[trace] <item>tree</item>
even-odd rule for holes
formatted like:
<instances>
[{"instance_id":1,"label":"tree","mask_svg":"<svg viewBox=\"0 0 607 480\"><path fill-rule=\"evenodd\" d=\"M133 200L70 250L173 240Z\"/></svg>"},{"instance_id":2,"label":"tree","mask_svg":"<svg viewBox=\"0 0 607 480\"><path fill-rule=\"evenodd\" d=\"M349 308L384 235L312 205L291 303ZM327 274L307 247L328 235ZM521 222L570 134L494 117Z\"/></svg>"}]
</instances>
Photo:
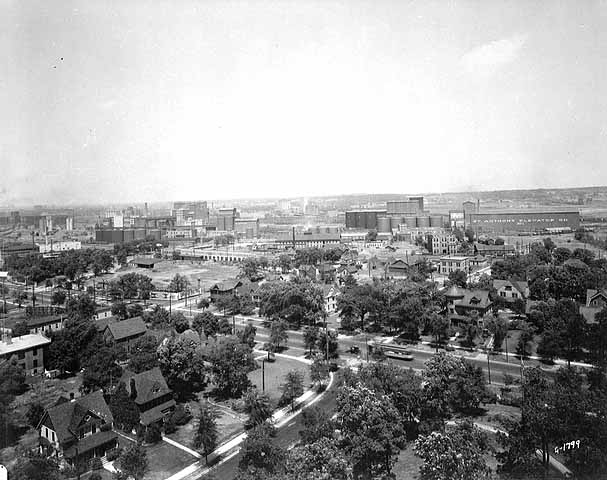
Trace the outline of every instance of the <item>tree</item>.
<instances>
[{"instance_id":1,"label":"tree","mask_svg":"<svg viewBox=\"0 0 607 480\"><path fill-rule=\"evenodd\" d=\"M420 468L421 477L425 480L466 480L473 479L478 480L491 478L491 471L486 462L484 456L490 449L487 436L470 422L459 423L454 429L447 432L433 432L426 436L421 436L415 443L414 449L416 454L424 460L424 464Z\"/></svg>"},{"instance_id":2,"label":"tree","mask_svg":"<svg viewBox=\"0 0 607 480\"><path fill-rule=\"evenodd\" d=\"M116 363L117 359L116 351L103 345L94 350L94 354L86 356L83 362L84 371L81 389L86 393L99 389L103 389L111 385L113 381L118 380L122 374L122 368Z\"/></svg>"},{"instance_id":3,"label":"tree","mask_svg":"<svg viewBox=\"0 0 607 480\"><path fill-rule=\"evenodd\" d=\"M121 300L112 303L111 310L111 312L112 316L116 316L121 320L128 318L128 315L127 306L125 302Z\"/></svg>"},{"instance_id":4,"label":"tree","mask_svg":"<svg viewBox=\"0 0 607 480\"><path fill-rule=\"evenodd\" d=\"M158 424L154 423L150 425L145 429L144 437L145 443L150 444L155 444L162 440L162 433Z\"/></svg>"},{"instance_id":5,"label":"tree","mask_svg":"<svg viewBox=\"0 0 607 480\"><path fill-rule=\"evenodd\" d=\"M245 423L245 428L249 429L263 423L272 416L273 407L268 395L264 393L260 393L256 388L248 388L243 397L244 403L244 410L249 416Z\"/></svg>"},{"instance_id":6,"label":"tree","mask_svg":"<svg viewBox=\"0 0 607 480\"><path fill-rule=\"evenodd\" d=\"M129 305L128 304L127 311L128 318L132 318L139 317L143 315L144 309L142 305L138 303L134 303Z\"/></svg>"},{"instance_id":7,"label":"tree","mask_svg":"<svg viewBox=\"0 0 607 480\"><path fill-rule=\"evenodd\" d=\"M91 297L87 294L81 294L70 299L67 303L67 314L70 319L91 320L96 312L96 306Z\"/></svg>"},{"instance_id":8,"label":"tree","mask_svg":"<svg viewBox=\"0 0 607 480\"><path fill-rule=\"evenodd\" d=\"M0 396L8 395L12 396L21 394L26 390L25 379L26 375L24 369L15 362L13 360L0 365Z\"/></svg>"},{"instance_id":9,"label":"tree","mask_svg":"<svg viewBox=\"0 0 607 480\"><path fill-rule=\"evenodd\" d=\"M186 290L189 286L189 280L184 276L176 273L170 282L168 288L170 292L182 292Z\"/></svg>"},{"instance_id":10,"label":"tree","mask_svg":"<svg viewBox=\"0 0 607 480\"><path fill-rule=\"evenodd\" d=\"M493 336L494 339L493 348L496 351L501 351L503 342L506 337L508 330L508 322L504 318L495 316L488 319L485 323L486 327Z\"/></svg>"},{"instance_id":11,"label":"tree","mask_svg":"<svg viewBox=\"0 0 607 480\"><path fill-rule=\"evenodd\" d=\"M330 331L328 332L319 332L317 347L318 351L326 358L328 350L328 358L333 359L338 358L339 354L338 349L338 336L336 331ZM328 343L328 349L327 346L327 341Z\"/></svg>"},{"instance_id":12,"label":"tree","mask_svg":"<svg viewBox=\"0 0 607 480\"><path fill-rule=\"evenodd\" d=\"M271 325L269 339L270 351L275 351L280 350L281 343L286 343L288 339L288 334L287 330L288 326L285 320L274 320Z\"/></svg>"},{"instance_id":13,"label":"tree","mask_svg":"<svg viewBox=\"0 0 607 480\"><path fill-rule=\"evenodd\" d=\"M256 331L257 331L256 327L249 321L243 330L238 330L237 335L240 342L247 345L252 349L254 348L255 344Z\"/></svg>"},{"instance_id":14,"label":"tree","mask_svg":"<svg viewBox=\"0 0 607 480\"><path fill-rule=\"evenodd\" d=\"M36 454L27 454L18 457L16 462L10 473L11 480L62 480L65 478L60 472L58 462L53 458L48 458L44 456Z\"/></svg>"},{"instance_id":15,"label":"tree","mask_svg":"<svg viewBox=\"0 0 607 480\"><path fill-rule=\"evenodd\" d=\"M249 431L241 447L241 458L239 462L239 470L242 472L252 471L261 473L260 478L264 478L263 474L273 474L279 471L281 466L284 462L285 455L285 451L274 443L272 439L274 432L273 427L267 424L262 424Z\"/></svg>"},{"instance_id":16,"label":"tree","mask_svg":"<svg viewBox=\"0 0 607 480\"><path fill-rule=\"evenodd\" d=\"M566 261L571 258L572 254L571 250L567 248L563 247L559 247L552 250L553 260L555 265L562 265Z\"/></svg>"},{"instance_id":17,"label":"tree","mask_svg":"<svg viewBox=\"0 0 607 480\"><path fill-rule=\"evenodd\" d=\"M148 470L148 463L146 451L139 443L131 444L124 449L119 458L118 463L121 471L129 476L131 476L136 480L142 480L145 474Z\"/></svg>"},{"instance_id":18,"label":"tree","mask_svg":"<svg viewBox=\"0 0 607 480\"><path fill-rule=\"evenodd\" d=\"M380 474L390 474L400 445L404 443L404 432L400 421L401 417L388 396L378 394L359 383L355 386L344 386L337 395L336 418L335 424L341 430L343 449L352 461L355 476L362 475L366 478Z\"/></svg>"},{"instance_id":19,"label":"tree","mask_svg":"<svg viewBox=\"0 0 607 480\"><path fill-rule=\"evenodd\" d=\"M316 406L302 410L302 430L299 431L300 439L303 444L309 444L314 443L324 438L333 438L335 430L335 424L329 415L323 410Z\"/></svg>"},{"instance_id":20,"label":"tree","mask_svg":"<svg viewBox=\"0 0 607 480\"><path fill-rule=\"evenodd\" d=\"M158 355L158 362L161 370L170 388L182 399L187 399L193 392L201 390L206 385L206 369L204 365L204 360L196 342L189 338L179 337L165 338L157 349Z\"/></svg>"},{"instance_id":21,"label":"tree","mask_svg":"<svg viewBox=\"0 0 607 480\"><path fill-rule=\"evenodd\" d=\"M211 371L218 395L227 398L238 398L251 385L247 375L255 366L252 356L252 350L248 345L241 343L234 337L225 337L219 339L208 355L208 361L212 364Z\"/></svg>"},{"instance_id":22,"label":"tree","mask_svg":"<svg viewBox=\"0 0 607 480\"><path fill-rule=\"evenodd\" d=\"M151 369L158 366L158 360L157 356L158 342L156 338L152 335L144 335L136 340L131 347L128 369L135 373L140 373Z\"/></svg>"},{"instance_id":23,"label":"tree","mask_svg":"<svg viewBox=\"0 0 607 480\"><path fill-rule=\"evenodd\" d=\"M294 400L303 394L303 373L297 370L290 370L285 376L285 381L281 386L282 394L278 405L284 405L291 404L291 410L294 410Z\"/></svg>"},{"instance_id":24,"label":"tree","mask_svg":"<svg viewBox=\"0 0 607 480\"><path fill-rule=\"evenodd\" d=\"M347 458L346 458L335 440L327 438L322 438L317 442L295 447L288 452L285 464L286 476L288 480L318 479L345 480L351 478L351 467Z\"/></svg>"},{"instance_id":25,"label":"tree","mask_svg":"<svg viewBox=\"0 0 607 480\"><path fill-rule=\"evenodd\" d=\"M208 463L208 455L212 453L217 446L218 436L217 422L218 414L212 405L207 401L203 401L201 405L200 413L198 419L198 423L194 440L194 447L199 450L199 452L205 456L205 463Z\"/></svg>"},{"instance_id":26,"label":"tree","mask_svg":"<svg viewBox=\"0 0 607 480\"><path fill-rule=\"evenodd\" d=\"M328 364L323 355L316 355L310 365L310 377L313 382L320 388L323 384L329 377L329 369Z\"/></svg>"},{"instance_id":27,"label":"tree","mask_svg":"<svg viewBox=\"0 0 607 480\"><path fill-rule=\"evenodd\" d=\"M80 317L75 319L68 317L62 330L51 333L51 343L48 348L48 356L45 352L45 361L49 369L58 369L62 372L75 372L81 369L81 365L89 353L87 347L95 341L95 339L99 340L97 329L92 320Z\"/></svg>"},{"instance_id":28,"label":"tree","mask_svg":"<svg viewBox=\"0 0 607 480\"><path fill-rule=\"evenodd\" d=\"M590 327L589 343L593 364L604 370L607 365L607 307L605 307L595 315L595 324Z\"/></svg>"},{"instance_id":29,"label":"tree","mask_svg":"<svg viewBox=\"0 0 607 480\"><path fill-rule=\"evenodd\" d=\"M140 414L139 409L128 393L124 382L120 382L114 393L110 396L109 407L114 419L115 425L125 431L129 432L140 423Z\"/></svg>"},{"instance_id":30,"label":"tree","mask_svg":"<svg viewBox=\"0 0 607 480\"><path fill-rule=\"evenodd\" d=\"M168 310L164 308L157 305L153 310L150 315L147 319L151 324L153 329L164 329L169 327L170 321L170 315Z\"/></svg>"},{"instance_id":31,"label":"tree","mask_svg":"<svg viewBox=\"0 0 607 480\"><path fill-rule=\"evenodd\" d=\"M450 284L454 284L460 287L465 287L467 283L467 273L462 270L455 270L451 272L450 272L448 276L448 281L449 279Z\"/></svg>"},{"instance_id":32,"label":"tree","mask_svg":"<svg viewBox=\"0 0 607 480\"><path fill-rule=\"evenodd\" d=\"M469 243L473 243L474 241L475 234L473 229L469 227L465 230L464 234L466 238Z\"/></svg>"},{"instance_id":33,"label":"tree","mask_svg":"<svg viewBox=\"0 0 607 480\"><path fill-rule=\"evenodd\" d=\"M289 272L292 268L292 262L291 257L287 254L281 254L278 259L278 265L283 273Z\"/></svg>"},{"instance_id":34,"label":"tree","mask_svg":"<svg viewBox=\"0 0 607 480\"><path fill-rule=\"evenodd\" d=\"M319 332L318 327L314 326L305 327L304 332L303 338L304 342L304 347L309 351L309 355L312 356L314 347L316 346L318 340Z\"/></svg>"},{"instance_id":35,"label":"tree","mask_svg":"<svg viewBox=\"0 0 607 480\"><path fill-rule=\"evenodd\" d=\"M446 342L448 335L450 325L448 320L445 316L434 313L428 317L428 322L430 326L430 330L435 342L436 346L440 345Z\"/></svg>"},{"instance_id":36,"label":"tree","mask_svg":"<svg viewBox=\"0 0 607 480\"><path fill-rule=\"evenodd\" d=\"M62 305L65 303L66 299L66 295L64 291L60 290L54 290L51 296L51 304L54 305Z\"/></svg>"},{"instance_id":37,"label":"tree","mask_svg":"<svg viewBox=\"0 0 607 480\"><path fill-rule=\"evenodd\" d=\"M532 354L533 338L533 329L526 323L521 330L518 342L516 348L516 353L524 358L528 357Z\"/></svg>"},{"instance_id":38,"label":"tree","mask_svg":"<svg viewBox=\"0 0 607 480\"><path fill-rule=\"evenodd\" d=\"M12 330L12 335L15 337L21 337L21 336L29 334L29 328L27 322L28 321L21 321L16 323Z\"/></svg>"},{"instance_id":39,"label":"tree","mask_svg":"<svg viewBox=\"0 0 607 480\"><path fill-rule=\"evenodd\" d=\"M37 428L38 425L43 415L45 410L43 406L38 402L33 402L29 407L26 416L29 425L33 428Z\"/></svg>"},{"instance_id":40,"label":"tree","mask_svg":"<svg viewBox=\"0 0 607 480\"><path fill-rule=\"evenodd\" d=\"M189 323L187 319L183 313L179 312L175 312L170 315L170 322L171 326L175 329L177 333L182 333L189 328Z\"/></svg>"}]
</instances>

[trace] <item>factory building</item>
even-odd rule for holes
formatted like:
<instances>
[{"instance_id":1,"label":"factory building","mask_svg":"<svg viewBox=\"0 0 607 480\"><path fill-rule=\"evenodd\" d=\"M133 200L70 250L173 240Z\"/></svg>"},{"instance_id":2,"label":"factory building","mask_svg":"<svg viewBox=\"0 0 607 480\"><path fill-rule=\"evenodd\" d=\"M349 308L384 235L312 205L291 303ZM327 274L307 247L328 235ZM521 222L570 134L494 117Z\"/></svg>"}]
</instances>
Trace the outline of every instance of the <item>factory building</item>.
<instances>
[{"instance_id":1,"label":"factory building","mask_svg":"<svg viewBox=\"0 0 607 480\"><path fill-rule=\"evenodd\" d=\"M354 210L350 211L346 211L346 228L362 229L369 230L374 230L378 229L378 217L386 215L386 210Z\"/></svg>"}]
</instances>

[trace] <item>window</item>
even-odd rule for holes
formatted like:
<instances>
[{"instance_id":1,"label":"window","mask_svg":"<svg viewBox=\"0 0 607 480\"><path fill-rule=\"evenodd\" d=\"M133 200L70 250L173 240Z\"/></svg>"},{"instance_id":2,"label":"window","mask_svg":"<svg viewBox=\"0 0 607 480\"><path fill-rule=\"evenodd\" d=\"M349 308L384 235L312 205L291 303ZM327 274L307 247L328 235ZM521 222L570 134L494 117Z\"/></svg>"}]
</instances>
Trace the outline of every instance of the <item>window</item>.
<instances>
[{"instance_id":1,"label":"window","mask_svg":"<svg viewBox=\"0 0 607 480\"><path fill-rule=\"evenodd\" d=\"M516 292L512 292L512 297L514 298L518 298L518 294Z\"/></svg>"},{"instance_id":2,"label":"window","mask_svg":"<svg viewBox=\"0 0 607 480\"><path fill-rule=\"evenodd\" d=\"M56 432L52 431L51 432L52 441L55 442L56 440L55 433Z\"/></svg>"},{"instance_id":3,"label":"window","mask_svg":"<svg viewBox=\"0 0 607 480\"><path fill-rule=\"evenodd\" d=\"M18 359L21 360L25 359L25 352L19 352L18 355Z\"/></svg>"},{"instance_id":4,"label":"window","mask_svg":"<svg viewBox=\"0 0 607 480\"><path fill-rule=\"evenodd\" d=\"M34 349L33 350L33 356L37 356L38 354L38 349L36 348Z\"/></svg>"},{"instance_id":5,"label":"window","mask_svg":"<svg viewBox=\"0 0 607 480\"><path fill-rule=\"evenodd\" d=\"M506 292L502 291L500 293L501 298L502 297L506 297Z\"/></svg>"},{"instance_id":6,"label":"window","mask_svg":"<svg viewBox=\"0 0 607 480\"><path fill-rule=\"evenodd\" d=\"M35 370L38 366L38 361L39 360L35 359L33 361L33 367Z\"/></svg>"}]
</instances>

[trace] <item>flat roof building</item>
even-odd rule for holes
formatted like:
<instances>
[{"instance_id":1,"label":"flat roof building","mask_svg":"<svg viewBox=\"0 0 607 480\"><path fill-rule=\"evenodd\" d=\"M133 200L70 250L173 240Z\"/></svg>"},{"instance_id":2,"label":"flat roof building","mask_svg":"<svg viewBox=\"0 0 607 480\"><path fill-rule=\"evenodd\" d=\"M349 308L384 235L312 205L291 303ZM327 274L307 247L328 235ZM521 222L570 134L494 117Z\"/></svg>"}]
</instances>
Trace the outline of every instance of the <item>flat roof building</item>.
<instances>
[{"instance_id":1,"label":"flat roof building","mask_svg":"<svg viewBox=\"0 0 607 480\"><path fill-rule=\"evenodd\" d=\"M0 343L0 364L3 360L14 361L25 370L26 374L33 375L44 373L44 348L51 343L50 339L39 333L35 333L12 338L9 334Z\"/></svg>"}]
</instances>

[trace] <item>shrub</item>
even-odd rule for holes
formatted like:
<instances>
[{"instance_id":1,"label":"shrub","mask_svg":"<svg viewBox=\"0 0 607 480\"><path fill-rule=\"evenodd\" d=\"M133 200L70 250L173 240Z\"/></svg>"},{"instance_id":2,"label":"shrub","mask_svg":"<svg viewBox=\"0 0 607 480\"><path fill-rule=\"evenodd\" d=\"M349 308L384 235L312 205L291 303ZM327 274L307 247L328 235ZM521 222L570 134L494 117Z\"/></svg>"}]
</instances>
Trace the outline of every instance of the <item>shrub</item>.
<instances>
[{"instance_id":1,"label":"shrub","mask_svg":"<svg viewBox=\"0 0 607 480\"><path fill-rule=\"evenodd\" d=\"M106 459L111 462L119 458L122 449L119 447L117 447L106 452Z\"/></svg>"},{"instance_id":2,"label":"shrub","mask_svg":"<svg viewBox=\"0 0 607 480\"><path fill-rule=\"evenodd\" d=\"M193 417L190 410L183 405L178 404L172 414L171 413L170 419L174 424L179 426L187 424Z\"/></svg>"},{"instance_id":3,"label":"shrub","mask_svg":"<svg viewBox=\"0 0 607 480\"><path fill-rule=\"evenodd\" d=\"M169 434L174 433L177 429L177 427L171 416L171 417L168 418L164 424L164 432L165 434Z\"/></svg>"},{"instance_id":4,"label":"shrub","mask_svg":"<svg viewBox=\"0 0 607 480\"><path fill-rule=\"evenodd\" d=\"M89 466L91 470L99 470L103 467L101 459L99 457L95 457L91 459L89 463Z\"/></svg>"},{"instance_id":5,"label":"shrub","mask_svg":"<svg viewBox=\"0 0 607 480\"><path fill-rule=\"evenodd\" d=\"M94 472L88 478L88 480L102 480L102 477L100 473Z\"/></svg>"},{"instance_id":6,"label":"shrub","mask_svg":"<svg viewBox=\"0 0 607 480\"><path fill-rule=\"evenodd\" d=\"M156 424L151 424L145 431L144 439L146 443L150 444L154 444L158 442L162 439L162 435L159 426Z\"/></svg>"}]
</instances>

